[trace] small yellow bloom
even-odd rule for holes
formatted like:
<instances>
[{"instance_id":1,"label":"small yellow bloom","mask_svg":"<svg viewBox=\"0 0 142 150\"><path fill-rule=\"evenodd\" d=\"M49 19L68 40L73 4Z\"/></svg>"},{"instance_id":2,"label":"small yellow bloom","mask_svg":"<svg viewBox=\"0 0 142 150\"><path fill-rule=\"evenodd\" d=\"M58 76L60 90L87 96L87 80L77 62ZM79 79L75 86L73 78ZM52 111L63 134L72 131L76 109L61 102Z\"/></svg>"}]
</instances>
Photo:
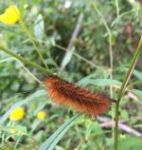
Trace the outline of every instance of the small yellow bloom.
<instances>
[{"instance_id":1,"label":"small yellow bloom","mask_svg":"<svg viewBox=\"0 0 142 150\"><path fill-rule=\"evenodd\" d=\"M41 111L37 113L37 118L41 120L44 120L46 116L46 113L43 111Z\"/></svg>"},{"instance_id":2,"label":"small yellow bloom","mask_svg":"<svg viewBox=\"0 0 142 150\"><path fill-rule=\"evenodd\" d=\"M5 11L4 13L0 15L0 22L1 22L8 25L12 25L16 23L18 20L19 22L20 16L20 12L16 5L10 5Z\"/></svg>"},{"instance_id":3,"label":"small yellow bloom","mask_svg":"<svg viewBox=\"0 0 142 150\"><path fill-rule=\"evenodd\" d=\"M17 107L12 113L11 111L10 118L9 116L10 120L14 121L18 121L22 119L23 119L23 118L25 115L25 109L22 107Z\"/></svg>"}]
</instances>

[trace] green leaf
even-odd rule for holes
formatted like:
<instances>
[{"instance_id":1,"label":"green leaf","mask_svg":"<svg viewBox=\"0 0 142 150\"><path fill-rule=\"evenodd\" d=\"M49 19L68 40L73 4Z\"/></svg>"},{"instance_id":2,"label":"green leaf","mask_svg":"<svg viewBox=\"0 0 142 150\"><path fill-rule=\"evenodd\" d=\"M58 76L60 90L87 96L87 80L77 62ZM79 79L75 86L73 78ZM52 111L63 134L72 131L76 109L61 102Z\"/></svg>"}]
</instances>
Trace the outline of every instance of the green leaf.
<instances>
[{"instance_id":1,"label":"green leaf","mask_svg":"<svg viewBox=\"0 0 142 150\"><path fill-rule=\"evenodd\" d=\"M12 125L8 125L6 129L8 130L9 128L9 132L12 132L12 129L16 130L15 131L14 135L15 134L20 135L24 135L28 134L27 129L27 127L22 125L19 125L15 124L17 125L14 124Z\"/></svg>"},{"instance_id":2,"label":"green leaf","mask_svg":"<svg viewBox=\"0 0 142 150\"><path fill-rule=\"evenodd\" d=\"M119 147L119 150L141 150L142 148L142 143L140 138L133 137L129 136L125 137L124 137L120 139L118 147Z\"/></svg>"},{"instance_id":3,"label":"green leaf","mask_svg":"<svg viewBox=\"0 0 142 150\"><path fill-rule=\"evenodd\" d=\"M36 19L34 25L35 23L34 28L34 33L36 37L38 40L42 40L42 39L44 35L44 23L43 16L40 14L39 14Z\"/></svg>"},{"instance_id":4,"label":"green leaf","mask_svg":"<svg viewBox=\"0 0 142 150\"><path fill-rule=\"evenodd\" d=\"M87 81L86 79L84 83L81 82L81 84L86 85L90 84L100 86L107 86L114 85L121 86L121 82L116 80L108 79L88 79Z\"/></svg>"},{"instance_id":5,"label":"green leaf","mask_svg":"<svg viewBox=\"0 0 142 150\"><path fill-rule=\"evenodd\" d=\"M53 150L58 142L59 142L64 135L67 131L73 124L76 119L81 115L79 114L76 115L60 126L47 140L40 145L40 150Z\"/></svg>"},{"instance_id":6,"label":"green leaf","mask_svg":"<svg viewBox=\"0 0 142 150\"><path fill-rule=\"evenodd\" d=\"M140 80L142 80L142 72L138 71L139 70L134 70L133 75L134 73L135 78L136 77Z\"/></svg>"},{"instance_id":7,"label":"green leaf","mask_svg":"<svg viewBox=\"0 0 142 150\"><path fill-rule=\"evenodd\" d=\"M67 150L65 149L64 148L60 146L56 146L56 150Z\"/></svg>"},{"instance_id":8,"label":"green leaf","mask_svg":"<svg viewBox=\"0 0 142 150\"><path fill-rule=\"evenodd\" d=\"M71 60L73 54L74 48L72 48L72 49L67 51L63 59L61 64L61 68L65 68L65 67Z\"/></svg>"},{"instance_id":9,"label":"green leaf","mask_svg":"<svg viewBox=\"0 0 142 150\"><path fill-rule=\"evenodd\" d=\"M142 99L142 91L141 90L134 89L130 90L130 91L141 99Z\"/></svg>"}]
</instances>

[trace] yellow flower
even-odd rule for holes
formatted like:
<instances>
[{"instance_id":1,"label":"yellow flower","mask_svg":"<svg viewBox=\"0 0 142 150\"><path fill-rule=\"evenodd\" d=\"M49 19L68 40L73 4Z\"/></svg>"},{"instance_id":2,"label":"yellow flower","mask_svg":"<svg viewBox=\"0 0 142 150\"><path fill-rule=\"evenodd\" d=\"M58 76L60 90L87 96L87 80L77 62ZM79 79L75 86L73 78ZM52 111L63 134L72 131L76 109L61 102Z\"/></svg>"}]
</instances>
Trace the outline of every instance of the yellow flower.
<instances>
[{"instance_id":1,"label":"yellow flower","mask_svg":"<svg viewBox=\"0 0 142 150\"><path fill-rule=\"evenodd\" d=\"M5 11L4 13L0 15L0 22L1 22L8 25L12 25L16 23L18 20L19 22L20 16L20 12L16 5L10 5Z\"/></svg>"},{"instance_id":2,"label":"yellow flower","mask_svg":"<svg viewBox=\"0 0 142 150\"><path fill-rule=\"evenodd\" d=\"M11 111L10 118L9 116L10 120L14 121L18 121L22 119L23 119L23 118L25 115L25 109L22 107L17 107L12 113Z\"/></svg>"},{"instance_id":3,"label":"yellow flower","mask_svg":"<svg viewBox=\"0 0 142 150\"><path fill-rule=\"evenodd\" d=\"M41 111L37 113L37 118L41 120L44 120L46 116L46 113L43 111Z\"/></svg>"}]
</instances>

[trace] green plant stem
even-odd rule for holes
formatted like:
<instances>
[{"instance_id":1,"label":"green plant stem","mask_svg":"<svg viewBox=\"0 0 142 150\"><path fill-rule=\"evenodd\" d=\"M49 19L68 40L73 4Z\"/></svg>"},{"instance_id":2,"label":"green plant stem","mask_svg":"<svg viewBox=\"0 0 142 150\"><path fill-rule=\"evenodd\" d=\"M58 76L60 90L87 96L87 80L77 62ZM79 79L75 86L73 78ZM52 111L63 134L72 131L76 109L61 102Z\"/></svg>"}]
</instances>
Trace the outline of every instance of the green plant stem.
<instances>
[{"instance_id":1,"label":"green plant stem","mask_svg":"<svg viewBox=\"0 0 142 150\"><path fill-rule=\"evenodd\" d=\"M123 13L119 14L119 16L114 19L110 26L112 27L116 25L120 20L121 19L125 16L130 15L131 15L136 12L136 9L132 9L132 10L127 11Z\"/></svg>"},{"instance_id":2,"label":"green plant stem","mask_svg":"<svg viewBox=\"0 0 142 150\"><path fill-rule=\"evenodd\" d=\"M115 5L116 9L117 19L119 16L119 12L120 12L119 8L119 4L118 0L115 0Z\"/></svg>"},{"instance_id":3,"label":"green plant stem","mask_svg":"<svg viewBox=\"0 0 142 150\"><path fill-rule=\"evenodd\" d=\"M127 72L126 77L125 77L121 87L120 90L119 95L118 93L118 98L115 109L115 120L114 135L114 150L117 150L118 148L118 129L119 113L119 106L121 99L124 94L128 83L133 72L138 59L141 53L142 49L142 36L141 36L138 46L131 61L130 66Z\"/></svg>"},{"instance_id":4,"label":"green plant stem","mask_svg":"<svg viewBox=\"0 0 142 150\"><path fill-rule=\"evenodd\" d=\"M113 74L112 76L113 70L113 59L112 44L112 34L110 29L105 19L104 18L104 17L98 8L96 4L94 7L97 13L100 17L101 18L105 28L106 28L106 30L108 34L108 39L109 47L109 51L110 65L110 79L113 79ZM113 89L111 85L110 87L110 95L112 98L113 94L112 96L113 93Z\"/></svg>"},{"instance_id":5,"label":"green plant stem","mask_svg":"<svg viewBox=\"0 0 142 150\"><path fill-rule=\"evenodd\" d=\"M20 24L23 29L27 34L33 45L40 58L44 65L47 70L48 68L48 67L44 60L43 56L42 55L35 42L34 39L33 35L31 33L25 23L24 20L21 19L20 22Z\"/></svg>"},{"instance_id":6,"label":"green plant stem","mask_svg":"<svg viewBox=\"0 0 142 150\"><path fill-rule=\"evenodd\" d=\"M0 50L15 58L17 59L25 65L28 65L34 67L32 68L36 68L40 71L46 74L51 75L51 72L48 70L35 63L31 62L31 61L26 59L21 56L16 54L17 53L13 53L13 51L8 49L9 48L6 48L0 45Z\"/></svg>"}]
</instances>

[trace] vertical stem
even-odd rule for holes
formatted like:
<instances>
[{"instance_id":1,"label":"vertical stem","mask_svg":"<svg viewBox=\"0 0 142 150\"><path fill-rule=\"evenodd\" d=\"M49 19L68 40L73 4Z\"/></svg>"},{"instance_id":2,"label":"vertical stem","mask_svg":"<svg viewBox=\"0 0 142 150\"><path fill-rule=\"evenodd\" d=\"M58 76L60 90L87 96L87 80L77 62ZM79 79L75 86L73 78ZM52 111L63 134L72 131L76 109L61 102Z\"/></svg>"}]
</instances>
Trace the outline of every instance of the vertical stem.
<instances>
[{"instance_id":1,"label":"vertical stem","mask_svg":"<svg viewBox=\"0 0 142 150\"><path fill-rule=\"evenodd\" d=\"M119 11L120 13L119 6L118 0L115 0L115 4L117 17L118 19L119 15Z\"/></svg>"},{"instance_id":2,"label":"vertical stem","mask_svg":"<svg viewBox=\"0 0 142 150\"><path fill-rule=\"evenodd\" d=\"M33 35L31 33L22 19L20 20L20 24L23 29L27 34L31 41L35 49L38 54L46 69L48 69L48 67L44 60L43 56L42 55L35 42L34 39Z\"/></svg>"},{"instance_id":3,"label":"vertical stem","mask_svg":"<svg viewBox=\"0 0 142 150\"><path fill-rule=\"evenodd\" d=\"M112 34L110 29L106 21L103 16L95 4L95 9L98 14L101 18L104 25L107 31L108 35L109 50L110 64L110 79L114 78L113 77L112 75L113 69L113 59L112 44ZM111 98L112 96L113 91L112 86L110 86L110 94Z\"/></svg>"},{"instance_id":4,"label":"vertical stem","mask_svg":"<svg viewBox=\"0 0 142 150\"><path fill-rule=\"evenodd\" d=\"M119 113L119 106L121 99L124 94L128 83L134 70L135 66L140 55L142 50L142 36L141 36L138 46L135 52L131 61L130 66L127 72L126 77L125 77L121 87L120 90L118 97L118 98L115 109L115 120L114 135L114 150L117 150L118 148L118 129Z\"/></svg>"},{"instance_id":5,"label":"vertical stem","mask_svg":"<svg viewBox=\"0 0 142 150\"><path fill-rule=\"evenodd\" d=\"M112 36L110 31L109 36L109 48L110 62L110 70L111 68L110 72L111 70L110 75L110 79L113 79L113 74L112 76L113 70L113 58L112 45L112 41L111 37L112 39L111 35ZM111 99L113 96L113 89L111 85L110 87L110 93Z\"/></svg>"}]
</instances>

